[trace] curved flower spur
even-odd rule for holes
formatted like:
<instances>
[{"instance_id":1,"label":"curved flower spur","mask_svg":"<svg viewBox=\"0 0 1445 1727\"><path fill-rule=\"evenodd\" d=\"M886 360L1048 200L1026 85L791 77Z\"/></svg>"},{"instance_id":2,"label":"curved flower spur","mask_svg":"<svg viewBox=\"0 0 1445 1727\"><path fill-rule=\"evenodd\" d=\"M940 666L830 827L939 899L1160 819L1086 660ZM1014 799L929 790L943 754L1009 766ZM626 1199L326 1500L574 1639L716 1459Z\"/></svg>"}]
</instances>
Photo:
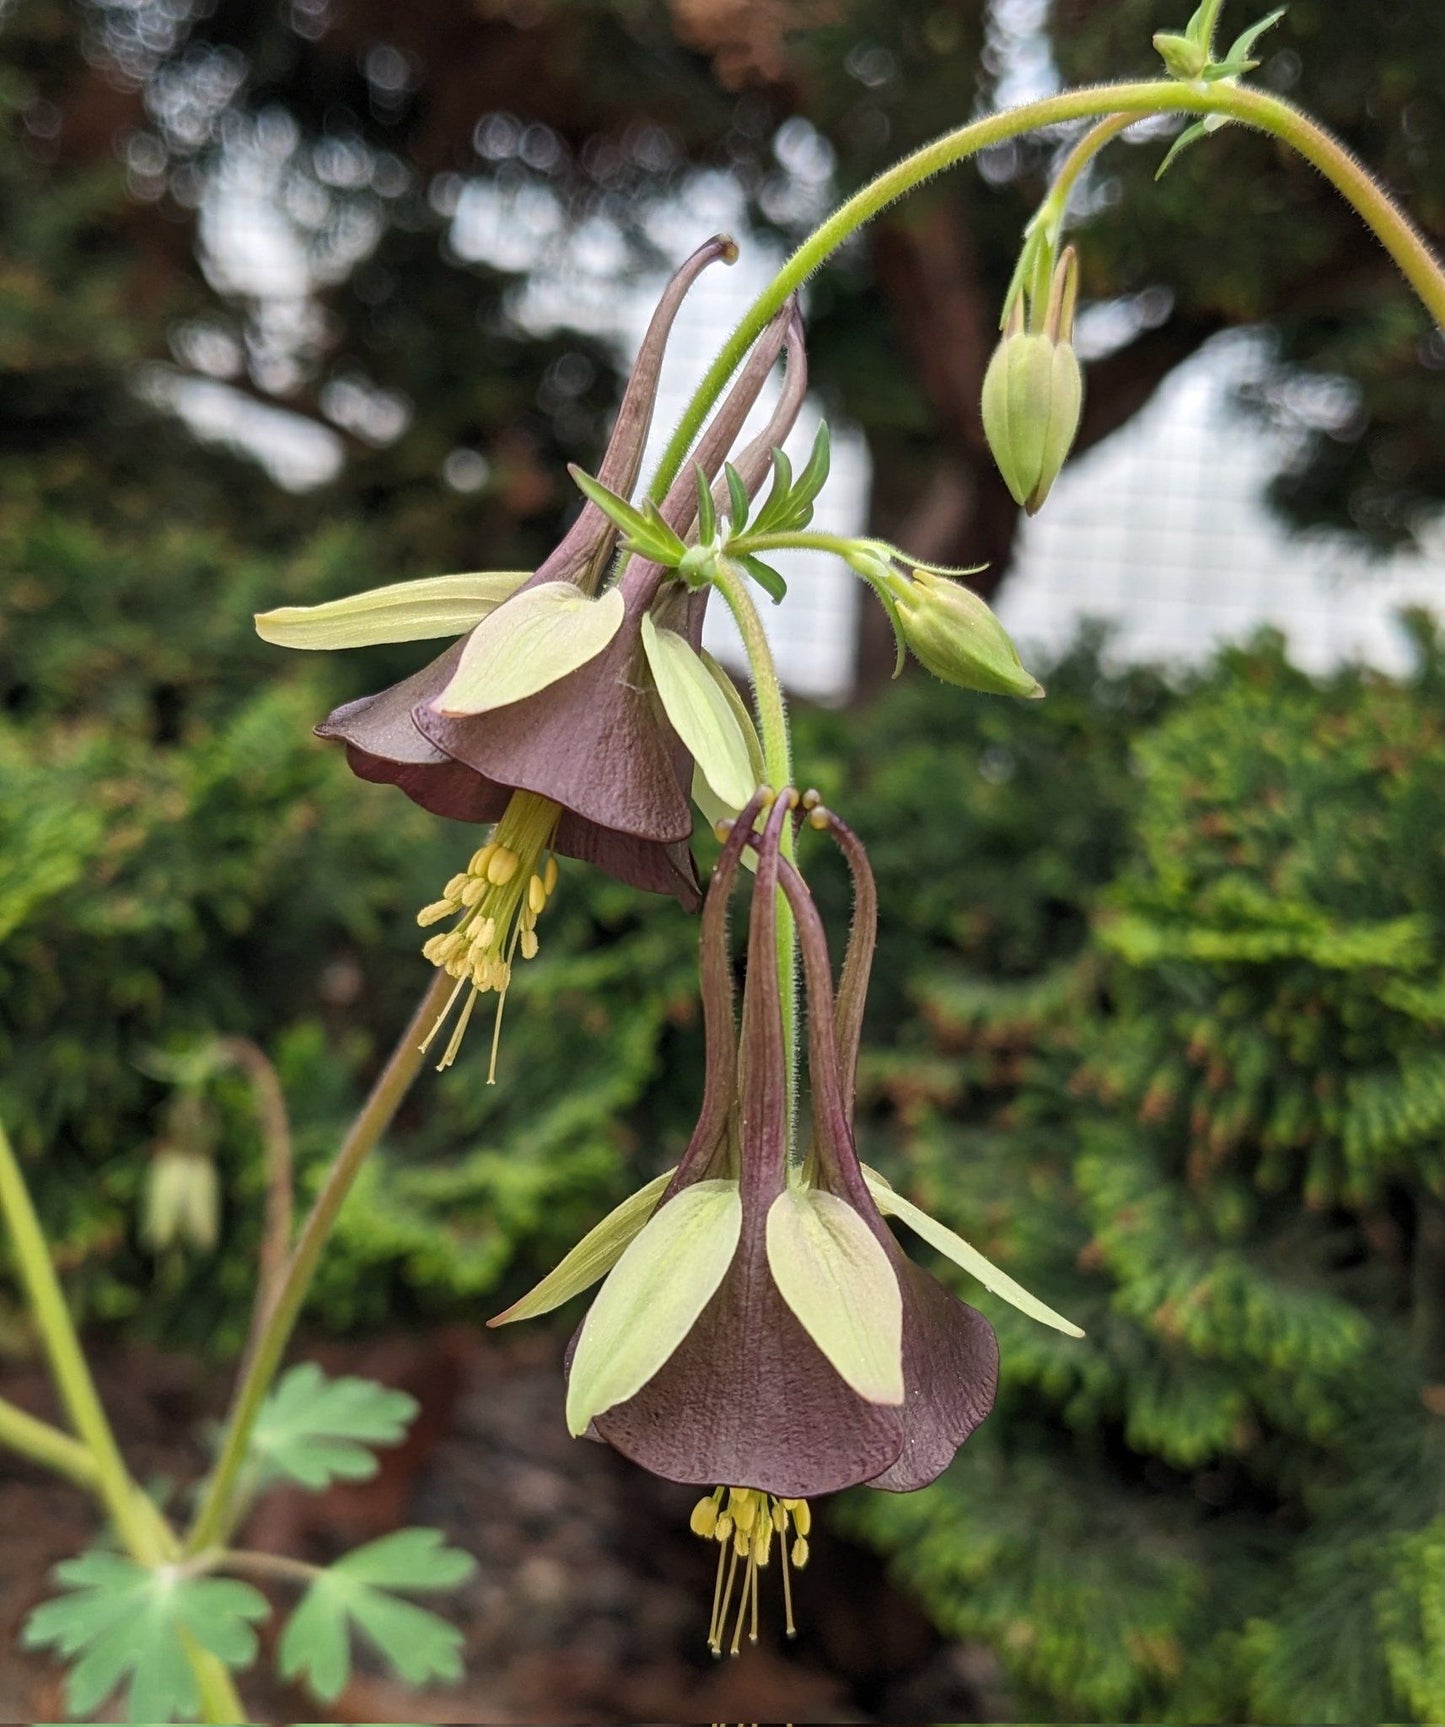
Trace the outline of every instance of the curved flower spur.
<instances>
[{"instance_id":1,"label":"curved flower spur","mask_svg":"<svg viewBox=\"0 0 1445 1727\"><path fill-rule=\"evenodd\" d=\"M792 1631L791 1567L807 1563L810 1497L858 1484L905 1492L932 1482L993 1405L998 1351L990 1324L904 1256L883 1218L892 1214L1021 1310L1075 1336L1080 1332L858 1162L852 1131L852 1095L863 1006L876 936L876 892L863 848L849 828L815 803L807 818L841 845L855 878L855 919L835 1001L824 926L802 878L778 851L782 830L800 802L789 790L773 800L760 834L756 823L769 794L759 793L730 830L704 906L701 969L708 1066L701 1114L683 1161L616 1209L531 1293L491 1322L496 1325L548 1311L607 1275L575 1342L569 1366L567 1417L571 1432L601 1438L660 1476L713 1488L693 1511L692 1528L720 1546L710 1643L738 1650L745 1621L756 1637L759 1581L777 1537L788 1630ZM774 946L780 888L797 918L806 986L813 1146L801 1166L789 1152L783 1024ZM745 847L757 852L740 1037L737 1033L726 941L727 904Z\"/></svg>"},{"instance_id":2,"label":"curved flower spur","mask_svg":"<svg viewBox=\"0 0 1445 1727\"><path fill-rule=\"evenodd\" d=\"M500 1014L516 954L531 958L538 947L537 922L557 884L556 855L582 858L635 887L673 894L691 910L701 899L690 849L692 763L709 812L739 809L759 781L761 757L749 717L724 673L699 650L704 597L689 593L662 567L633 557L616 583L598 593L619 538L615 524L589 499L570 532L536 572L448 576L397 584L326 605L280 609L257 617L259 633L280 645L323 649L469 632L416 675L334 711L316 730L345 742L349 765L362 778L396 785L421 806L448 818L496 824L489 839L418 918L425 925L455 918L452 928L427 940L423 952L457 981L434 1037L462 994L467 996L440 1065L453 1061L479 993L497 991ZM786 351L785 387L767 427L740 453L735 468L750 496L764 481L772 449L786 438L801 406L807 378L797 306L791 301L761 336L695 450L695 469L714 481L780 354ZM686 290L709 263L736 257L734 242L720 235L698 249L671 280L648 327L599 474L605 486L626 494L635 484L651 419L664 347ZM648 518L680 544L696 520L700 497L692 479L678 482ZM495 1078L497 1037L494 1032L489 1080Z\"/></svg>"}]
</instances>

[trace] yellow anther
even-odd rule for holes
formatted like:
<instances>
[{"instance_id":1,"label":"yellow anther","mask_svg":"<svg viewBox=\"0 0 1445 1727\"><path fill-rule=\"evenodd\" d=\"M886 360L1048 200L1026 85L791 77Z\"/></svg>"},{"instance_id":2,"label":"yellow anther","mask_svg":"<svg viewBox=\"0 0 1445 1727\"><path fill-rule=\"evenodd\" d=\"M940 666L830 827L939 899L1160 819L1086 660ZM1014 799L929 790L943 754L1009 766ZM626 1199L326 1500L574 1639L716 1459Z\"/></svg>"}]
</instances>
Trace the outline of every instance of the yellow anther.
<instances>
[{"instance_id":1,"label":"yellow anther","mask_svg":"<svg viewBox=\"0 0 1445 1727\"><path fill-rule=\"evenodd\" d=\"M536 957L539 950L539 940L534 930L527 928L521 931L519 938L520 950L524 959L530 960Z\"/></svg>"},{"instance_id":2,"label":"yellow anther","mask_svg":"<svg viewBox=\"0 0 1445 1727\"><path fill-rule=\"evenodd\" d=\"M444 898L459 902L462 894L468 883L469 877L467 873L458 873L449 880L443 891Z\"/></svg>"},{"instance_id":3,"label":"yellow anther","mask_svg":"<svg viewBox=\"0 0 1445 1727\"><path fill-rule=\"evenodd\" d=\"M790 1503L786 1502L791 1513L795 1527L799 1536L805 1537L810 1533L811 1525L811 1513L807 1500L795 1500Z\"/></svg>"},{"instance_id":4,"label":"yellow anther","mask_svg":"<svg viewBox=\"0 0 1445 1727\"><path fill-rule=\"evenodd\" d=\"M490 841L474 852L469 862L467 873L474 876L486 876L488 864L496 849L496 842Z\"/></svg>"},{"instance_id":5,"label":"yellow anther","mask_svg":"<svg viewBox=\"0 0 1445 1727\"><path fill-rule=\"evenodd\" d=\"M543 873L543 881L545 893L549 898L555 890L558 878L558 867L555 856L548 854Z\"/></svg>"},{"instance_id":6,"label":"yellow anther","mask_svg":"<svg viewBox=\"0 0 1445 1727\"><path fill-rule=\"evenodd\" d=\"M714 835L720 843L725 843L732 831L734 824L731 820L720 820L714 824L713 830Z\"/></svg>"},{"instance_id":7,"label":"yellow anther","mask_svg":"<svg viewBox=\"0 0 1445 1727\"><path fill-rule=\"evenodd\" d=\"M547 892L541 876L534 873L529 880L527 890L527 906L534 916L539 915L545 907L547 899Z\"/></svg>"},{"instance_id":8,"label":"yellow anther","mask_svg":"<svg viewBox=\"0 0 1445 1727\"><path fill-rule=\"evenodd\" d=\"M497 845L486 866L486 878L493 886L502 886L509 882L516 873L521 861L516 853L505 846Z\"/></svg>"},{"instance_id":9,"label":"yellow anther","mask_svg":"<svg viewBox=\"0 0 1445 1727\"><path fill-rule=\"evenodd\" d=\"M488 884L483 876L472 876L467 882L461 893L461 904L468 908L475 907L485 892Z\"/></svg>"},{"instance_id":10,"label":"yellow anther","mask_svg":"<svg viewBox=\"0 0 1445 1727\"><path fill-rule=\"evenodd\" d=\"M821 803L821 793L815 788L808 788L802 795L802 804L805 809L812 810Z\"/></svg>"},{"instance_id":11,"label":"yellow anther","mask_svg":"<svg viewBox=\"0 0 1445 1727\"><path fill-rule=\"evenodd\" d=\"M778 1536L786 1633L795 1636L791 1570L804 1568L808 1560L808 1544L803 1532L810 1522L807 1504L799 1499L782 1499L760 1489L720 1487L694 1505L690 1518L693 1533L718 1543L718 1559L708 1639L713 1654L722 1655L727 1624L731 1618L733 1634L726 1641L730 1654L738 1654L745 1625L751 1642L758 1639L760 1573L770 1565L774 1538ZM789 1541L790 1521L797 1529L796 1539Z\"/></svg>"},{"instance_id":12,"label":"yellow anther","mask_svg":"<svg viewBox=\"0 0 1445 1727\"><path fill-rule=\"evenodd\" d=\"M419 926L426 927L456 913L461 908L456 902L443 898L428 905L417 913L417 922Z\"/></svg>"},{"instance_id":13,"label":"yellow anther","mask_svg":"<svg viewBox=\"0 0 1445 1727\"><path fill-rule=\"evenodd\" d=\"M739 1529L746 1532L753 1528L757 1514L757 1503L751 1491L744 1490L741 1494L735 1491L730 1497L729 1506Z\"/></svg>"},{"instance_id":14,"label":"yellow anther","mask_svg":"<svg viewBox=\"0 0 1445 1727\"><path fill-rule=\"evenodd\" d=\"M819 807L809 810L808 819L809 826L818 831L825 831L830 825L829 814L824 808Z\"/></svg>"}]
</instances>

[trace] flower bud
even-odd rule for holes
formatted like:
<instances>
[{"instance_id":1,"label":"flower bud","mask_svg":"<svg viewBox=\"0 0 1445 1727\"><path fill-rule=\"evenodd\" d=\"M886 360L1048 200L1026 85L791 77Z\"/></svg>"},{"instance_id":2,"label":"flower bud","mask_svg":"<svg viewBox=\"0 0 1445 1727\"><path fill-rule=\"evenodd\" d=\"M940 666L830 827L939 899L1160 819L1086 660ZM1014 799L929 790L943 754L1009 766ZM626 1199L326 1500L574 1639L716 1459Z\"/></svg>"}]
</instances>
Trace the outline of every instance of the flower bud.
<instances>
[{"instance_id":1,"label":"flower bud","mask_svg":"<svg viewBox=\"0 0 1445 1727\"><path fill-rule=\"evenodd\" d=\"M215 1165L208 1156L170 1144L161 1146L150 1161L145 1187L141 1231L145 1243L157 1252L173 1246L188 1246L205 1253L215 1248L219 1225L219 1187Z\"/></svg>"},{"instance_id":2,"label":"flower bud","mask_svg":"<svg viewBox=\"0 0 1445 1727\"><path fill-rule=\"evenodd\" d=\"M1082 374L1071 342L1077 259L1071 247L1065 251L1053 273L1047 312L1038 330L1024 330L1022 296L1015 302L1009 323L987 369L982 392L982 416L989 447L1012 496L1031 516L1041 507L1061 469L1076 436L1082 405Z\"/></svg>"},{"instance_id":3,"label":"flower bud","mask_svg":"<svg viewBox=\"0 0 1445 1727\"><path fill-rule=\"evenodd\" d=\"M1172 77L1186 81L1199 79L1210 62L1211 56L1208 45L1197 42L1188 35L1175 34L1161 31L1152 36L1153 46L1163 59L1166 69Z\"/></svg>"},{"instance_id":4,"label":"flower bud","mask_svg":"<svg viewBox=\"0 0 1445 1727\"><path fill-rule=\"evenodd\" d=\"M888 583L905 641L923 665L946 682L977 691L1037 698L1045 693L1038 681L1023 667L1013 643L987 604L977 595L956 581L922 570L915 570L910 581L896 575Z\"/></svg>"}]
</instances>

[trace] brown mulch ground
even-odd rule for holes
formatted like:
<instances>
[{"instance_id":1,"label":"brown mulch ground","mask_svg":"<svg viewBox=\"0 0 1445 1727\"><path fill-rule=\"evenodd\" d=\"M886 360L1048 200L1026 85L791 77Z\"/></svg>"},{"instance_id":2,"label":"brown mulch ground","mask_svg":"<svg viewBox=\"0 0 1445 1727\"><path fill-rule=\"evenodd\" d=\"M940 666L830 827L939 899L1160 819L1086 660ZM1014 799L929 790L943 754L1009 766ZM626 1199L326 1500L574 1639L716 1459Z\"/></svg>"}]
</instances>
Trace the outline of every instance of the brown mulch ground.
<instances>
[{"instance_id":1,"label":"brown mulch ground","mask_svg":"<svg viewBox=\"0 0 1445 1727\"><path fill-rule=\"evenodd\" d=\"M314 1495L286 1490L269 1495L252 1517L244 1544L320 1560L407 1523L434 1526L479 1559L478 1573L442 1609L465 1630L468 1679L457 1688L417 1694L361 1669L330 1715L342 1722L932 1721L999 1720L1003 1703L986 1654L944 1641L887 1582L875 1557L818 1530L809 1567L796 1583L801 1636L791 1645L781 1635L781 1604L767 1612L760 1642L736 1659L713 1660L703 1644L713 1582L713 1551L686 1530L695 1492L656 1481L601 1446L570 1440L564 1427L557 1340L541 1337L500 1341L459 1328L444 1333L314 1350L329 1372L360 1372L413 1392L423 1411L406 1443L387 1455L376 1481ZM0 1720L62 1720L59 1674L48 1660L15 1651L18 1624L45 1591L48 1569L92 1539L96 1523L78 1493L0 1454ZM225 1382L183 1360L126 1348L100 1360L101 1384L131 1462L143 1480L193 1481L204 1463L197 1437L223 1406ZM254 1719L299 1720L318 1714L316 1702L269 1680L270 1646L242 1686ZM54 1414L42 1377L34 1370L0 1373L0 1391L40 1413Z\"/></svg>"}]
</instances>

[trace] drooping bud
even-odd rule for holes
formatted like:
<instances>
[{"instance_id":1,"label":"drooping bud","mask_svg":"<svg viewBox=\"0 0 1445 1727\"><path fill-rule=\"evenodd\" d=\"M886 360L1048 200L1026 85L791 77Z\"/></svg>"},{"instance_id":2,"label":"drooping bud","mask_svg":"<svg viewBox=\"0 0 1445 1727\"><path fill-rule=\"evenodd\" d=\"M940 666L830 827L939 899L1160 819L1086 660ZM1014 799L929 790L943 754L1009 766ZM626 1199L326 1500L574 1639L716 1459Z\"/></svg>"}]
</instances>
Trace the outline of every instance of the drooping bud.
<instances>
[{"instance_id":1,"label":"drooping bud","mask_svg":"<svg viewBox=\"0 0 1445 1727\"><path fill-rule=\"evenodd\" d=\"M141 1235L147 1246L158 1253L172 1247L188 1247L206 1254L215 1248L219 1230L220 1197L217 1170L210 1156L167 1143L156 1151L148 1167L142 1206Z\"/></svg>"},{"instance_id":2,"label":"drooping bud","mask_svg":"<svg viewBox=\"0 0 1445 1727\"><path fill-rule=\"evenodd\" d=\"M888 592L895 603L899 627L907 645L924 666L946 682L977 691L1035 698L1044 696L1043 687L1022 665L1014 644L993 612L981 598L957 581L923 570L914 570L911 579L894 572L888 580Z\"/></svg>"},{"instance_id":3,"label":"drooping bud","mask_svg":"<svg viewBox=\"0 0 1445 1727\"><path fill-rule=\"evenodd\" d=\"M982 416L989 447L1012 496L1031 516L1041 507L1066 459L1077 432L1082 406L1082 373L1071 341L1077 286L1077 259L1073 248L1066 248L1053 271L1046 309L1039 320L1037 302L1033 303L1026 328L1023 292L1014 299L1003 336L987 368L982 395Z\"/></svg>"}]
</instances>

